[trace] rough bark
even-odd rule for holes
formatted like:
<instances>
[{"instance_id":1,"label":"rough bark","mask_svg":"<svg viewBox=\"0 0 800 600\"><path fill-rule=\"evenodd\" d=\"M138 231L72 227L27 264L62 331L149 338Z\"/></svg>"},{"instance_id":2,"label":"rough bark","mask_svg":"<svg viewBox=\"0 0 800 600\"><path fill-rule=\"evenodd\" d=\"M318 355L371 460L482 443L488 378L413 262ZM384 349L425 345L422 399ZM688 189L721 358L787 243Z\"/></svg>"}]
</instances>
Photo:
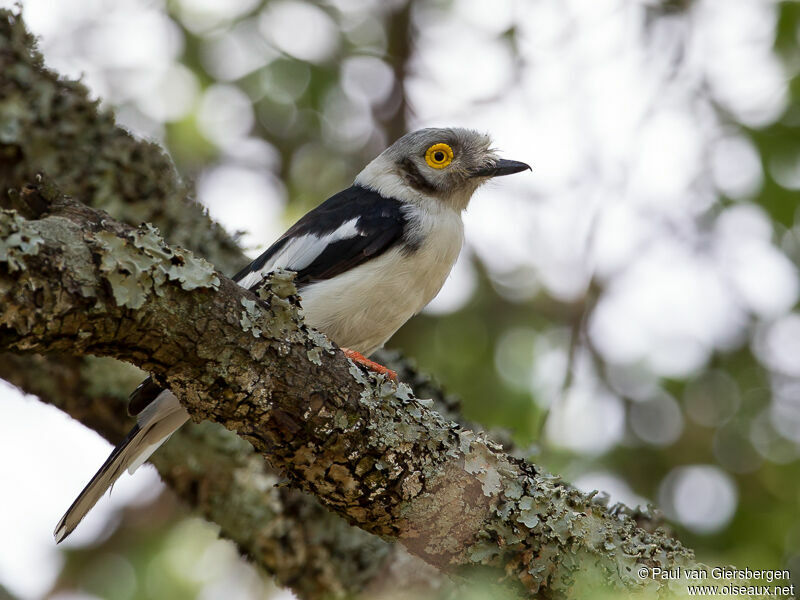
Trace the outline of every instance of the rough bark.
<instances>
[{"instance_id":1,"label":"rough bark","mask_svg":"<svg viewBox=\"0 0 800 600\"><path fill-rule=\"evenodd\" d=\"M615 515L554 477L504 453L498 445L449 421L412 395L410 388L365 375L321 335L303 326L292 281L284 274L274 274L257 298L187 251L168 246L150 224L133 229L48 188L26 189L12 201L28 212L46 212L28 220L15 211L0 212L0 348L20 352L107 356L128 361L150 372L177 394L195 420L217 421L247 441L298 488L317 496L326 506L365 531L400 541L409 551L442 571L457 572L469 565L485 565L529 592L567 593L580 569L594 566L609 584L625 587L657 583L637 577L636 567L687 565L692 554L660 532L646 533L625 515Z\"/></svg>"},{"instance_id":2,"label":"rough bark","mask_svg":"<svg viewBox=\"0 0 800 600\"><path fill-rule=\"evenodd\" d=\"M344 597L379 598L397 589L413 589L415 598L425 597L450 585L439 572L404 552L401 548L353 527L323 507L312 497L290 487L273 485L282 480L248 444L218 425L204 423L182 428L151 459L167 486L199 514L220 527L220 534L233 541L248 560L305 599ZM129 392L143 377L141 370L108 358L59 356L57 360L38 355L5 354L0 367L4 379L66 412L113 443L120 441L132 424L125 416L124 403ZM85 482L75 481L75 494Z\"/></svg>"}]
</instances>

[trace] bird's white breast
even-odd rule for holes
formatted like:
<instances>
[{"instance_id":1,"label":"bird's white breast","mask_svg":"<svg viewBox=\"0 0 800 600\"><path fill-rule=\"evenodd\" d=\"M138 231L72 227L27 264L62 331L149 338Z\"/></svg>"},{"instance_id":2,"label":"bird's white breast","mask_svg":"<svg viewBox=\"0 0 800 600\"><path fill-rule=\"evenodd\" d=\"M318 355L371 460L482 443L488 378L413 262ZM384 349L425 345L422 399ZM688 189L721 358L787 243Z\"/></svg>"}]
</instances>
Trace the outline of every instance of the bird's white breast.
<instances>
[{"instance_id":1,"label":"bird's white breast","mask_svg":"<svg viewBox=\"0 0 800 600\"><path fill-rule=\"evenodd\" d=\"M301 301L307 323L322 332L339 345L369 355L383 345L394 332L435 297L443 285L457 258L463 243L463 225L460 214L432 199L424 211L415 205L408 205L409 221L412 225L412 235L420 241L417 249L411 252L402 250L402 245L394 247L378 257L333 278L309 285L302 290Z\"/></svg>"}]
</instances>

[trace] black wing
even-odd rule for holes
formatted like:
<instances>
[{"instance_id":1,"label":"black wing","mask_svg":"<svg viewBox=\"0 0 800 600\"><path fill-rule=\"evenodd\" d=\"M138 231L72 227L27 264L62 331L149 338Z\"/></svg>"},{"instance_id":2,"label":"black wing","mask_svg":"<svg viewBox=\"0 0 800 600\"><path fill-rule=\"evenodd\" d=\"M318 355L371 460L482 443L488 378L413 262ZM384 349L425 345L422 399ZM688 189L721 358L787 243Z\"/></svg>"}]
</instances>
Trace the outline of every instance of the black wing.
<instances>
[{"instance_id":1,"label":"black wing","mask_svg":"<svg viewBox=\"0 0 800 600\"><path fill-rule=\"evenodd\" d=\"M155 383L149 375L129 396L128 414L132 416L137 415L156 399L156 397L165 389Z\"/></svg>"},{"instance_id":2,"label":"black wing","mask_svg":"<svg viewBox=\"0 0 800 600\"><path fill-rule=\"evenodd\" d=\"M399 242L406 232L408 221L401 202L360 186L353 186L328 199L303 217L269 248L265 252L236 274L233 279L249 289L259 284L264 275L278 267L290 269L297 272L296 282L299 288L313 282L329 279L380 255Z\"/></svg>"}]
</instances>

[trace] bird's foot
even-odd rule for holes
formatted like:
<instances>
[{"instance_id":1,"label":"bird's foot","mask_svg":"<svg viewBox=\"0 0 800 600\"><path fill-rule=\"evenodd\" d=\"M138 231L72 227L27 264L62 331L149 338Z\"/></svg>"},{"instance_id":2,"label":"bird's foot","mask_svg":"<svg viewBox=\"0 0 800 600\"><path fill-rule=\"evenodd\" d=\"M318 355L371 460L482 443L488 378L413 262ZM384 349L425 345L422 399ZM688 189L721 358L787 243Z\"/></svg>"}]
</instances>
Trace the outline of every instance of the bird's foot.
<instances>
[{"instance_id":1,"label":"bird's foot","mask_svg":"<svg viewBox=\"0 0 800 600\"><path fill-rule=\"evenodd\" d=\"M384 366L365 357L359 352L346 348L341 348L345 355L354 362L362 365L374 372L383 375L389 379L396 382L398 379L396 372Z\"/></svg>"}]
</instances>

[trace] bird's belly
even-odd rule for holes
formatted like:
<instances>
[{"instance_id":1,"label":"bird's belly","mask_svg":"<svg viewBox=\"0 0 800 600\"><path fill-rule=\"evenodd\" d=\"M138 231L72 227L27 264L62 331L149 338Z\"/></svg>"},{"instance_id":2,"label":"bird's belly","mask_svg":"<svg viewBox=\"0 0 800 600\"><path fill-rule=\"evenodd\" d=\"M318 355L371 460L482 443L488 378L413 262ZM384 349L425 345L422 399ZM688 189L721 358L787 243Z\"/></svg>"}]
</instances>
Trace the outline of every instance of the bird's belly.
<instances>
[{"instance_id":1,"label":"bird's belly","mask_svg":"<svg viewBox=\"0 0 800 600\"><path fill-rule=\"evenodd\" d=\"M324 333L337 344L368 355L380 348L410 317L419 312L438 292L449 274L461 244L444 255L434 256L422 249L409 256L404 255L397 247L379 257L331 279L309 285L301 291L301 304L304 310L306 323Z\"/></svg>"}]
</instances>

